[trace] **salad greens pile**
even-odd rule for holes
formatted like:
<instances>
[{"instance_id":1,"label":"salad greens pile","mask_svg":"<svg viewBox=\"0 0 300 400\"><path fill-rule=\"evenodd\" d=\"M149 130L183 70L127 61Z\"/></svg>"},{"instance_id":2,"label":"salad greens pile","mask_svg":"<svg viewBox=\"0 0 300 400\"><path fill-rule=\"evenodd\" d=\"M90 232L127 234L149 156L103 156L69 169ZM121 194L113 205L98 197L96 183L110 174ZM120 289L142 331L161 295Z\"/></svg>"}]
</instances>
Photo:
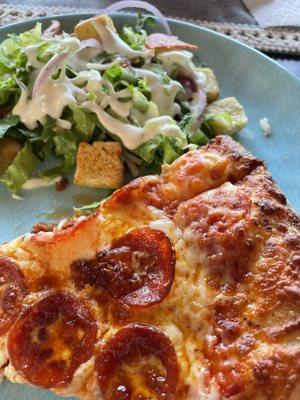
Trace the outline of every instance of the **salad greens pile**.
<instances>
[{"instance_id":1,"label":"salad greens pile","mask_svg":"<svg viewBox=\"0 0 300 400\"><path fill-rule=\"evenodd\" d=\"M62 32L58 35L50 36L43 34L41 24L37 22L36 27L19 35L11 34L0 46L0 121L0 145L2 138L13 138L24 146L0 177L0 181L15 194L39 167L38 176L49 179L68 175L75 164L78 145L83 141L88 142L114 140L122 143L124 159L133 176L159 172L162 163L170 163L186 151L205 144L213 134L210 121L216 118L232 118L223 112L207 118L197 114L197 94L203 89L204 75L191 61L192 55L185 51L160 52L159 58L154 51L146 48L145 43L147 36L144 26L155 24L151 17L139 15L135 28L124 25L119 34L103 25L99 29L99 35L104 29L109 41L104 45L95 39L80 40L72 35ZM43 168L40 163L50 158L54 160L52 168ZM55 63L58 54L64 55ZM139 142L133 135L139 135Z\"/></svg>"}]
</instances>

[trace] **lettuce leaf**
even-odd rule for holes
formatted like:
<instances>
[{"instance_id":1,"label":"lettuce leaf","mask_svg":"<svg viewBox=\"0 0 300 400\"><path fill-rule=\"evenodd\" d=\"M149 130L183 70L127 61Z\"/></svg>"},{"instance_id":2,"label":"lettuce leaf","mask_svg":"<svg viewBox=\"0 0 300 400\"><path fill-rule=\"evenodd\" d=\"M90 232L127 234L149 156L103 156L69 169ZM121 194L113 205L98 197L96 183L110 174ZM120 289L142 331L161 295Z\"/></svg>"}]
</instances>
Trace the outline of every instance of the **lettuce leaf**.
<instances>
[{"instance_id":1,"label":"lettuce leaf","mask_svg":"<svg viewBox=\"0 0 300 400\"><path fill-rule=\"evenodd\" d=\"M91 214L98 209L98 208L105 199L106 201L106 198L100 201L91 203L92 204L85 205L81 207L73 207L74 211L76 216L84 215L88 215Z\"/></svg>"},{"instance_id":2,"label":"lettuce leaf","mask_svg":"<svg viewBox=\"0 0 300 400\"><path fill-rule=\"evenodd\" d=\"M112 83L115 83L121 79L122 73L122 67L117 64L107 69L103 75L103 78Z\"/></svg>"},{"instance_id":3,"label":"lettuce leaf","mask_svg":"<svg viewBox=\"0 0 300 400\"><path fill-rule=\"evenodd\" d=\"M18 154L13 162L1 176L0 178L0 182L6 185L11 192L17 193L20 189L23 183L27 181L34 169L36 164L36 158L32 151L32 145L28 142Z\"/></svg>"},{"instance_id":4,"label":"lettuce leaf","mask_svg":"<svg viewBox=\"0 0 300 400\"><path fill-rule=\"evenodd\" d=\"M146 39L147 37L147 32L142 29L138 32L135 31L132 27L126 26L121 30L120 36L124 42L126 42L132 49L137 50L142 50Z\"/></svg>"},{"instance_id":5,"label":"lettuce leaf","mask_svg":"<svg viewBox=\"0 0 300 400\"><path fill-rule=\"evenodd\" d=\"M58 49L59 47L59 43L52 43L44 39L42 35L42 24L38 22L34 28L18 35L14 34L11 35L0 44L0 105L11 103L14 105L20 92L18 81L19 80L26 84L28 81L30 69L27 65L28 59L23 49L28 46L35 46L37 49L37 59L43 63L47 62Z\"/></svg>"},{"instance_id":6,"label":"lettuce leaf","mask_svg":"<svg viewBox=\"0 0 300 400\"><path fill-rule=\"evenodd\" d=\"M162 164L165 163L170 164L181 155L182 155L185 149L187 144L184 135L182 138L174 137L170 137L162 135L159 135L154 138L148 141L137 148L133 153L140 157L144 162L144 163L140 169L142 174L151 172L154 173L159 172Z\"/></svg>"},{"instance_id":7,"label":"lettuce leaf","mask_svg":"<svg viewBox=\"0 0 300 400\"><path fill-rule=\"evenodd\" d=\"M74 125L76 130L87 140L90 138L93 133L94 129L96 125L97 121L96 115L88 110L75 104L70 104L69 107L70 108L72 112L72 116L70 120Z\"/></svg>"},{"instance_id":8,"label":"lettuce leaf","mask_svg":"<svg viewBox=\"0 0 300 400\"><path fill-rule=\"evenodd\" d=\"M55 167L49 170L41 172L40 175L43 177L48 177L53 178L60 175L67 175L70 171L71 167L75 164L76 160L77 148L80 142L84 140L84 139L80 133L74 130L63 131L63 132L56 135L53 140L54 144L54 152L56 156L63 159L61 165Z\"/></svg>"},{"instance_id":9,"label":"lettuce leaf","mask_svg":"<svg viewBox=\"0 0 300 400\"><path fill-rule=\"evenodd\" d=\"M15 127L19 122L19 117L17 116L12 115L5 118L1 119L0 120L0 138L3 138L10 128Z\"/></svg>"}]
</instances>

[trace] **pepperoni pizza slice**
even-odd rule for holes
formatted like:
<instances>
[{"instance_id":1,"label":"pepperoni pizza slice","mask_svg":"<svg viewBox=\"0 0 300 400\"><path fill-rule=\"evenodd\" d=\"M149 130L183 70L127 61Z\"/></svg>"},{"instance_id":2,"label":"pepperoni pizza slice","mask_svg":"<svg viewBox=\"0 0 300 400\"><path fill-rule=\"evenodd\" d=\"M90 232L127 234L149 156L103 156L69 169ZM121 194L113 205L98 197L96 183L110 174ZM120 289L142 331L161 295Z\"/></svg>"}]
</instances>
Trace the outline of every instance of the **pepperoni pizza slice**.
<instances>
[{"instance_id":1,"label":"pepperoni pizza slice","mask_svg":"<svg viewBox=\"0 0 300 400\"><path fill-rule=\"evenodd\" d=\"M61 396L74 395L81 399L126 400L182 400L223 399L296 400L300 395L299 298L300 242L299 219L286 203L285 198L269 175L263 162L252 156L229 137L222 136L212 141L205 147L187 153L170 165L164 165L161 176L149 176L137 179L117 191L91 216L63 220L56 226L36 226L34 231L0 247L0 365L2 375L11 382L28 384L51 390Z\"/></svg>"}]
</instances>

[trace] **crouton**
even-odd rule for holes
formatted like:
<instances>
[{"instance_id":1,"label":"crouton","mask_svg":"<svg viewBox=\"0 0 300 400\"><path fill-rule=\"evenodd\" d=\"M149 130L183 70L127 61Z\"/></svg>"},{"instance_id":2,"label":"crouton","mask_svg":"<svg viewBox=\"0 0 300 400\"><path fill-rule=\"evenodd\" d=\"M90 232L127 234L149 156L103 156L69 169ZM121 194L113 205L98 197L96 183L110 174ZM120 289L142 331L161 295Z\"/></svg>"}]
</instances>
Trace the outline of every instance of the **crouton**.
<instances>
[{"instance_id":1,"label":"crouton","mask_svg":"<svg viewBox=\"0 0 300 400\"><path fill-rule=\"evenodd\" d=\"M17 155L21 150L22 149L22 145L16 140L8 137L9 138L4 138L0 139L0 174L2 174L9 166L14 160Z\"/></svg>"},{"instance_id":2,"label":"crouton","mask_svg":"<svg viewBox=\"0 0 300 400\"><path fill-rule=\"evenodd\" d=\"M92 38L99 40L101 39L99 35L99 34L94 27L92 22L96 22L105 26L109 28L113 31L116 31L114 24L112 20L109 16L103 14L96 17L85 20L77 24L74 29L75 34L79 40L84 40Z\"/></svg>"},{"instance_id":3,"label":"crouton","mask_svg":"<svg viewBox=\"0 0 300 400\"><path fill-rule=\"evenodd\" d=\"M219 94L220 92L216 76L212 70L208 68L202 68L201 71L205 74L206 78L205 91L206 91L207 99L207 103L211 103L219 98Z\"/></svg>"},{"instance_id":4,"label":"crouton","mask_svg":"<svg viewBox=\"0 0 300 400\"><path fill-rule=\"evenodd\" d=\"M77 154L77 166L74 179L74 183L78 185L96 188L110 188L112 189L120 187L123 183L124 177L124 166L121 158L122 150L120 143L116 142L104 142L96 141L91 145L84 142L80 143Z\"/></svg>"},{"instance_id":5,"label":"crouton","mask_svg":"<svg viewBox=\"0 0 300 400\"><path fill-rule=\"evenodd\" d=\"M239 103L235 97L231 97L216 101L210 104L207 108L205 115L205 122L210 129L211 133L215 136L222 134L229 135L236 133L245 127L248 121L243 108Z\"/></svg>"}]
</instances>

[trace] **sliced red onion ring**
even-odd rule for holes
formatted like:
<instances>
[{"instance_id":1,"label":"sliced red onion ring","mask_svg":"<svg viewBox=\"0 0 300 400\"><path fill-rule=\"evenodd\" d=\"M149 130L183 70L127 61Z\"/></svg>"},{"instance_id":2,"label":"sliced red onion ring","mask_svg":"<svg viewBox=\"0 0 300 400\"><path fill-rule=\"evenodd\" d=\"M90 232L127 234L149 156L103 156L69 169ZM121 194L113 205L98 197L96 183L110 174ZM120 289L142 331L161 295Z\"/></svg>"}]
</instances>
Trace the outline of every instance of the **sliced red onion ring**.
<instances>
[{"instance_id":1,"label":"sliced red onion ring","mask_svg":"<svg viewBox=\"0 0 300 400\"><path fill-rule=\"evenodd\" d=\"M64 61L68 54L66 53L59 53L55 55L44 65L44 66L41 70L36 79L34 85L32 93L32 97L36 96L47 78L56 70L57 70L60 64Z\"/></svg>"},{"instance_id":2,"label":"sliced red onion ring","mask_svg":"<svg viewBox=\"0 0 300 400\"><path fill-rule=\"evenodd\" d=\"M157 17L161 23L167 33L167 34L171 35L171 30L168 23L166 19L160 11L154 6L147 2L142 1L130 0L126 0L124 1L120 1L115 3L111 5L106 8L100 10L101 13L105 13L107 14L112 12L121 10L127 8L136 8L143 9L151 13Z\"/></svg>"},{"instance_id":3,"label":"sliced red onion ring","mask_svg":"<svg viewBox=\"0 0 300 400\"><path fill-rule=\"evenodd\" d=\"M182 77L186 77L192 81L193 83L191 90L193 93L193 99L191 103L192 109L192 115L195 119L195 123L192 127L199 127L203 119L204 112L206 108L207 104L207 100L206 93L202 85L197 84L197 78L196 74L192 70L184 69L182 71Z\"/></svg>"},{"instance_id":4,"label":"sliced red onion ring","mask_svg":"<svg viewBox=\"0 0 300 400\"><path fill-rule=\"evenodd\" d=\"M199 122L199 126L202 121L202 119L204 112L206 108L207 102L206 94L205 90L201 87L202 88L198 88L197 92L195 93L194 94L192 114Z\"/></svg>"}]
</instances>

